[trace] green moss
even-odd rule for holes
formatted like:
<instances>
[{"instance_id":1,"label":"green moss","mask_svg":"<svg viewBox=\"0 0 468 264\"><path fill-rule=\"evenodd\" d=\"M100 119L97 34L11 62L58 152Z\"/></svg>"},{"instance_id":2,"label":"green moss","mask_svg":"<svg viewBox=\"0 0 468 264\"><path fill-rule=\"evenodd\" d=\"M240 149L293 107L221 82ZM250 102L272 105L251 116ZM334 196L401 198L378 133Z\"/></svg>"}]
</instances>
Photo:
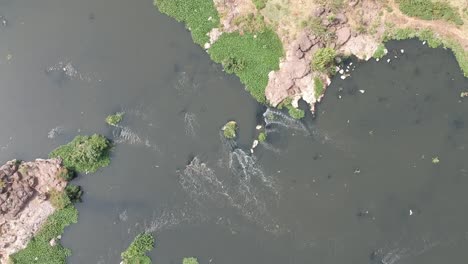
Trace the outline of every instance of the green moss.
<instances>
[{"instance_id":1,"label":"green moss","mask_svg":"<svg viewBox=\"0 0 468 264\"><path fill-rule=\"evenodd\" d=\"M78 213L73 205L69 204L68 206L54 212L54 214L50 215L46 222L36 236L31 239L26 248L10 256L11 263L16 264L65 264L67 257L71 255L71 250L64 248L59 242L54 246L50 246L50 241L57 238L58 236L62 234L66 226L77 222L78 217Z\"/></svg>"},{"instance_id":2,"label":"green moss","mask_svg":"<svg viewBox=\"0 0 468 264\"><path fill-rule=\"evenodd\" d=\"M230 121L224 125L223 128L222 127L224 137L228 139L232 139L236 138L237 123L234 121Z\"/></svg>"},{"instance_id":3,"label":"green moss","mask_svg":"<svg viewBox=\"0 0 468 264\"><path fill-rule=\"evenodd\" d=\"M384 41L393 40L401 40L405 39L418 38L422 41L426 41L430 47L435 48L442 46L448 48L452 50L461 69L465 77L468 77L468 51L465 51L462 46L458 43L450 39L445 39L441 38L435 34L430 30L416 30L408 28L402 28L398 29L393 29L387 30L384 36Z\"/></svg>"},{"instance_id":4,"label":"green moss","mask_svg":"<svg viewBox=\"0 0 468 264\"><path fill-rule=\"evenodd\" d=\"M56 149L49 154L50 159L58 157L62 158L64 166L71 170L84 173L93 172L102 167L108 166L110 162L109 152L111 145L108 139L100 135L96 134L92 136L77 136L71 142Z\"/></svg>"},{"instance_id":5,"label":"green moss","mask_svg":"<svg viewBox=\"0 0 468 264\"><path fill-rule=\"evenodd\" d=\"M314 88L315 98L317 98L317 99L321 96L322 96L325 90L325 87L322 80L320 78L316 77L314 79Z\"/></svg>"},{"instance_id":6,"label":"green moss","mask_svg":"<svg viewBox=\"0 0 468 264\"><path fill-rule=\"evenodd\" d=\"M246 88L256 100L262 103L266 103L265 94L265 89L268 83L268 72L279 69L279 62L280 58L283 54L283 49L282 44L276 33L269 29L260 32L254 33L249 32L242 35L238 32L230 33L224 33L212 46L208 51L213 61L224 64L227 71L235 73L240 79L242 83L246 85ZM243 67L232 67L228 63L234 61L241 62Z\"/></svg>"},{"instance_id":7,"label":"green moss","mask_svg":"<svg viewBox=\"0 0 468 264\"><path fill-rule=\"evenodd\" d=\"M252 0L252 1L258 10L262 10L261 9L265 8L268 1L269 0Z\"/></svg>"},{"instance_id":8,"label":"green moss","mask_svg":"<svg viewBox=\"0 0 468 264\"><path fill-rule=\"evenodd\" d=\"M377 48L373 55L373 58L378 59L379 59L383 58L386 54L386 49L384 44L382 42Z\"/></svg>"},{"instance_id":9,"label":"green moss","mask_svg":"<svg viewBox=\"0 0 468 264\"><path fill-rule=\"evenodd\" d=\"M327 48L322 48L316 51L313 55L311 65L314 70L317 71L328 74L334 74L335 72L335 62L336 52L334 49L326 47Z\"/></svg>"},{"instance_id":10,"label":"green moss","mask_svg":"<svg viewBox=\"0 0 468 264\"><path fill-rule=\"evenodd\" d=\"M266 133L264 132L260 132L262 133L259 133L258 137L258 141L261 142L262 142L266 141L267 137Z\"/></svg>"},{"instance_id":11,"label":"green moss","mask_svg":"<svg viewBox=\"0 0 468 264\"><path fill-rule=\"evenodd\" d=\"M194 42L202 46L209 41L209 37L207 35L212 29L219 26L219 16L212 0L154 0L154 4L158 7L160 11L176 19L177 21L185 23L185 25L191 32Z\"/></svg>"},{"instance_id":12,"label":"green moss","mask_svg":"<svg viewBox=\"0 0 468 264\"><path fill-rule=\"evenodd\" d=\"M106 121L106 123L113 126L117 126L123 119L123 117L125 113L123 112L119 112L112 115L107 116Z\"/></svg>"},{"instance_id":13,"label":"green moss","mask_svg":"<svg viewBox=\"0 0 468 264\"><path fill-rule=\"evenodd\" d=\"M182 264L199 264L198 260L196 259L198 258L190 257L188 258L184 258Z\"/></svg>"},{"instance_id":14,"label":"green moss","mask_svg":"<svg viewBox=\"0 0 468 264\"><path fill-rule=\"evenodd\" d=\"M458 11L447 2L426 0L399 0L399 8L401 12L409 16L416 17L426 20L444 20L453 23L457 25L463 25L463 21Z\"/></svg>"},{"instance_id":15,"label":"green moss","mask_svg":"<svg viewBox=\"0 0 468 264\"><path fill-rule=\"evenodd\" d=\"M137 235L134 240L128 248L128 249L121 254L122 260L124 264L152 264L151 260L146 254L153 249L155 245L155 241L153 236L149 233L142 233Z\"/></svg>"}]
</instances>

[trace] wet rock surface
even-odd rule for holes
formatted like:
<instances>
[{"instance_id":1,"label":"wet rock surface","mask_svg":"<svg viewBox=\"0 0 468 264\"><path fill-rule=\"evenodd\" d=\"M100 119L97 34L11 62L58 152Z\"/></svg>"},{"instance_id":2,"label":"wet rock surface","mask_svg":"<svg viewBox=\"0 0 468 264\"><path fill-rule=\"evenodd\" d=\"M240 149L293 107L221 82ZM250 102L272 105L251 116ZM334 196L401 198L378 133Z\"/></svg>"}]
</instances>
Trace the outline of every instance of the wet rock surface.
<instances>
[{"instance_id":1,"label":"wet rock surface","mask_svg":"<svg viewBox=\"0 0 468 264\"><path fill-rule=\"evenodd\" d=\"M39 230L49 215L53 213L55 209L48 199L48 193L53 190L60 191L64 190L67 182L58 176L63 169L60 159L50 159L48 160L38 159L33 162L24 162L13 160L0 167L0 257L1 263L6 263L8 256L16 252L25 247L34 234Z\"/></svg>"}]
</instances>

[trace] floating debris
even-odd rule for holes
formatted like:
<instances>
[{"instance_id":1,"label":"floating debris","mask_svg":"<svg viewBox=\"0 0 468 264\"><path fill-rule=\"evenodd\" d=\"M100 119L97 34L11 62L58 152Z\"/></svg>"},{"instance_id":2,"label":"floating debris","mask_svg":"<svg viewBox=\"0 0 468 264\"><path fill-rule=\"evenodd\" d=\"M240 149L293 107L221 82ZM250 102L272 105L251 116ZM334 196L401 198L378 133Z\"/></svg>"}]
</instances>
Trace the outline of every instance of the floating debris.
<instances>
[{"instance_id":1,"label":"floating debris","mask_svg":"<svg viewBox=\"0 0 468 264\"><path fill-rule=\"evenodd\" d=\"M360 93L364 94L365 92L365 90L359 90Z\"/></svg>"},{"instance_id":2,"label":"floating debris","mask_svg":"<svg viewBox=\"0 0 468 264\"><path fill-rule=\"evenodd\" d=\"M463 98L468 97L468 92L461 92L460 97Z\"/></svg>"},{"instance_id":3,"label":"floating debris","mask_svg":"<svg viewBox=\"0 0 468 264\"><path fill-rule=\"evenodd\" d=\"M433 159L432 157L432 163L434 164L438 164L440 161L438 157L434 157Z\"/></svg>"},{"instance_id":4,"label":"floating debris","mask_svg":"<svg viewBox=\"0 0 468 264\"><path fill-rule=\"evenodd\" d=\"M4 16L0 16L0 22L2 26L7 26L8 22Z\"/></svg>"},{"instance_id":5,"label":"floating debris","mask_svg":"<svg viewBox=\"0 0 468 264\"><path fill-rule=\"evenodd\" d=\"M412 216L413 214L413 212L410 208L409 213L409 215Z\"/></svg>"},{"instance_id":6,"label":"floating debris","mask_svg":"<svg viewBox=\"0 0 468 264\"><path fill-rule=\"evenodd\" d=\"M387 59L387 63L389 63L391 60L392 59Z\"/></svg>"},{"instance_id":7,"label":"floating debris","mask_svg":"<svg viewBox=\"0 0 468 264\"><path fill-rule=\"evenodd\" d=\"M403 54L404 53L404 49L402 49L399 51Z\"/></svg>"},{"instance_id":8,"label":"floating debris","mask_svg":"<svg viewBox=\"0 0 468 264\"><path fill-rule=\"evenodd\" d=\"M260 130L262 127L262 125L257 125L256 128L256 130Z\"/></svg>"}]
</instances>

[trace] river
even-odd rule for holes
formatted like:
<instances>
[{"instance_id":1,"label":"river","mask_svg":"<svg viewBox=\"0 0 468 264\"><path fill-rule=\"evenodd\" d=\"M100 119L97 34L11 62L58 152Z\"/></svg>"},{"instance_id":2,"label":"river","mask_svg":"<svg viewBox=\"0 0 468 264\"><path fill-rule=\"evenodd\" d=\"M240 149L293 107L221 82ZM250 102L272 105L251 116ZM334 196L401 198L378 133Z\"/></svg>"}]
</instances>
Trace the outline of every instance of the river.
<instances>
[{"instance_id":1,"label":"river","mask_svg":"<svg viewBox=\"0 0 468 264\"><path fill-rule=\"evenodd\" d=\"M150 254L154 263L181 263L182 257L197 256L200 263L339 264L343 263L400 264L462 263L468 258L468 178L467 147L468 102L460 99L460 93L468 89L468 80L463 77L451 52L443 49L431 49L415 39L387 44L390 54L381 61L347 62L352 76L345 80L335 77L314 117L307 116L303 122L292 120L281 112L258 105L244 89L236 77L225 74L220 66L211 62L207 54L193 43L183 25L159 13L151 1L95 0L0 0L0 14L8 20L8 25L0 28L0 119L3 125L0 134L0 160L45 158L52 149L71 140L77 134L101 133L117 143L112 152L112 165L93 174L82 175L74 181L85 189L83 202L78 204L79 222L66 229L62 242L74 252L68 263L119 263L121 253L139 232L147 230L155 233L156 247ZM238 142L222 140L219 130L228 120L237 120L240 129ZM257 124L267 125L268 139L249 155ZM121 111L127 113L119 128L108 127L104 122L106 115Z\"/></svg>"}]
</instances>

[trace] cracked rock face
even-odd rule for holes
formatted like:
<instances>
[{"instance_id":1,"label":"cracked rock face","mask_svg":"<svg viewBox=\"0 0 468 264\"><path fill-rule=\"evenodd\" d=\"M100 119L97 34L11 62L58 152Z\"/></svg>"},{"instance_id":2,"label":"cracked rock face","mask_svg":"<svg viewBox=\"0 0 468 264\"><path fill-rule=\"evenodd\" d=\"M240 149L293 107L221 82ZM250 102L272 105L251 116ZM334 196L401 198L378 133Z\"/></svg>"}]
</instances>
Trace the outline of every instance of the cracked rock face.
<instances>
[{"instance_id":1,"label":"cracked rock face","mask_svg":"<svg viewBox=\"0 0 468 264\"><path fill-rule=\"evenodd\" d=\"M52 190L63 191L67 183L58 176L63 168L60 159L55 159L43 160L39 159L33 162L20 162L15 160L11 161L0 167L0 263L7 263L8 256L24 248L35 233L38 231L49 215L50 215L56 210L47 199L47 194Z\"/></svg>"}]
</instances>

